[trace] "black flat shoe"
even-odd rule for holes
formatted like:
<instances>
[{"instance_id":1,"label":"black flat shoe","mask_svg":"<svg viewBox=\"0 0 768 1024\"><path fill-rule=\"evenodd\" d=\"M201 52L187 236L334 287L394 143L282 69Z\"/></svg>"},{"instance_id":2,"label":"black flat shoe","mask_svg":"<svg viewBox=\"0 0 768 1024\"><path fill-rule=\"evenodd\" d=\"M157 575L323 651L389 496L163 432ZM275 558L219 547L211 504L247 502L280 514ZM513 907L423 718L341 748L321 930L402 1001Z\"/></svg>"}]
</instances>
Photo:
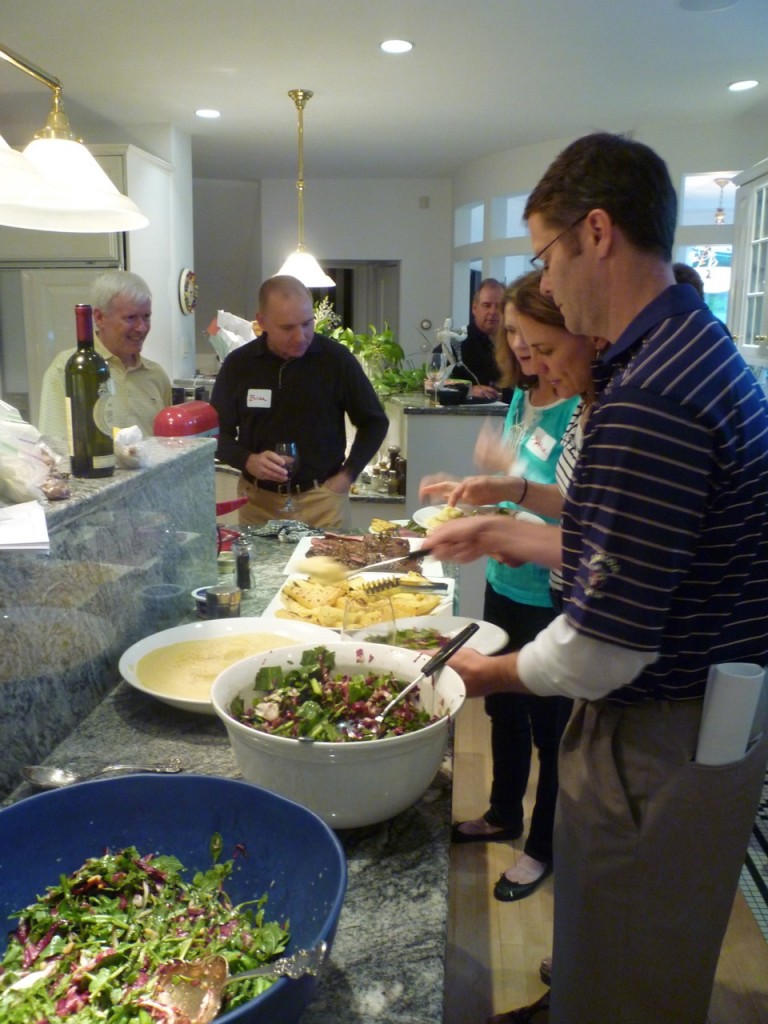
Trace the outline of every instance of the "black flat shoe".
<instances>
[{"instance_id":1,"label":"black flat shoe","mask_svg":"<svg viewBox=\"0 0 768 1024\"><path fill-rule=\"evenodd\" d=\"M456 844L463 844L475 842L499 842L512 841L520 838L523 832L523 827L513 828L501 828L489 833L465 833L460 830L461 822L452 824L451 831L451 843Z\"/></svg>"},{"instance_id":2,"label":"black flat shoe","mask_svg":"<svg viewBox=\"0 0 768 1024\"><path fill-rule=\"evenodd\" d=\"M519 883L508 880L504 874L501 875L494 888L493 893L494 897L498 900L506 902L513 902L524 898L531 894L552 872L552 867L549 863L540 877L529 883Z\"/></svg>"},{"instance_id":3,"label":"black flat shoe","mask_svg":"<svg viewBox=\"0 0 768 1024\"><path fill-rule=\"evenodd\" d=\"M498 1014L488 1018L488 1024L546 1024L549 1020L549 993L547 992L534 1003L526 1007Z\"/></svg>"}]
</instances>

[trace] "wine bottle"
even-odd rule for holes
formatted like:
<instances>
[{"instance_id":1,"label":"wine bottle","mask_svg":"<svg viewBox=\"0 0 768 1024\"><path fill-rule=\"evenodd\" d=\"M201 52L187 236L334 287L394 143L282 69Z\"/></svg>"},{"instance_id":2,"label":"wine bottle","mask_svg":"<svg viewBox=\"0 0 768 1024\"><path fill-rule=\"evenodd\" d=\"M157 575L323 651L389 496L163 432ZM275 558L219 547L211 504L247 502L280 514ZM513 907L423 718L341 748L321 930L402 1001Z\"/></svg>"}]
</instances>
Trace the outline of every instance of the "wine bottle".
<instances>
[{"instance_id":1,"label":"wine bottle","mask_svg":"<svg viewBox=\"0 0 768 1024\"><path fill-rule=\"evenodd\" d=\"M115 460L112 432L112 399L114 388L107 363L94 349L92 314L92 306L80 304L75 307L77 338L77 350L68 360L65 367L65 388L69 450L72 475L80 477L105 477L114 474Z\"/></svg>"}]
</instances>

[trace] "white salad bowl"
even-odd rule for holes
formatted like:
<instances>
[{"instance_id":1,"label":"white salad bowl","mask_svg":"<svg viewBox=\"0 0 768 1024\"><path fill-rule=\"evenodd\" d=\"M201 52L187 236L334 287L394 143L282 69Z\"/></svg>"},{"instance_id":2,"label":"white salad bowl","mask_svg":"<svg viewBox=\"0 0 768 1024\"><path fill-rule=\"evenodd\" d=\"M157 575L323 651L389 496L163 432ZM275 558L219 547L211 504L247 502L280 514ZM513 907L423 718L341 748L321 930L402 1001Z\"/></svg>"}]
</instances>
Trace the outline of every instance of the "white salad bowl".
<instances>
[{"instance_id":1,"label":"white salad bowl","mask_svg":"<svg viewBox=\"0 0 768 1024\"><path fill-rule=\"evenodd\" d=\"M419 703L431 715L439 716L438 720L414 732L377 739L330 742L288 738L265 733L238 722L229 712L232 700L241 694L248 704L257 672L264 666L280 666L286 671L300 664L302 653L319 645L310 643L251 656L226 668L215 680L211 694L214 709L225 725L240 771L245 779L294 800L315 812L327 824L336 829L361 827L387 820L414 804L429 787L445 755L451 719L461 710L465 697L465 686L456 672L447 667L419 685ZM360 672L362 667L383 673L392 672L405 683L416 679L429 655L375 643L329 642L322 645L335 654L336 672Z\"/></svg>"}]
</instances>

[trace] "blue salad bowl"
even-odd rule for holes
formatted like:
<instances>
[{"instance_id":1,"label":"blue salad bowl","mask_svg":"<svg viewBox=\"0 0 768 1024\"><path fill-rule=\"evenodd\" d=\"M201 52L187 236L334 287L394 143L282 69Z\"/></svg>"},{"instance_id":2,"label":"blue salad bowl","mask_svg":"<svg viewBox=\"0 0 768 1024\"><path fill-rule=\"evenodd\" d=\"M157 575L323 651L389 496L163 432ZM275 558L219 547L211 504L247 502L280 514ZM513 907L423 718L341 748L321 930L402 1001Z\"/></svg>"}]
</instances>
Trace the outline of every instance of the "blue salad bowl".
<instances>
[{"instance_id":1,"label":"blue salad bowl","mask_svg":"<svg viewBox=\"0 0 768 1024\"><path fill-rule=\"evenodd\" d=\"M37 899L64 874L72 873L88 858L132 845L142 853L175 855L186 868L185 878L211 866L210 843L215 832L223 838L222 860L233 859L236 846L241 852L224 887L236 904L268 895L264 919L289 923L291 937L286 954L327 941L330 953L346 888L346 861L340 844L333 831L311 811L283 797L246 782L201 775L156 776L145 774L88 782L30 797L0 811L0 919L6 921L6 933L15 926L8 918ZM311 1001L323 976L279 979L259 997L219 1016L216 1024L294 1024Z\"/></svg>"}]
</instances>

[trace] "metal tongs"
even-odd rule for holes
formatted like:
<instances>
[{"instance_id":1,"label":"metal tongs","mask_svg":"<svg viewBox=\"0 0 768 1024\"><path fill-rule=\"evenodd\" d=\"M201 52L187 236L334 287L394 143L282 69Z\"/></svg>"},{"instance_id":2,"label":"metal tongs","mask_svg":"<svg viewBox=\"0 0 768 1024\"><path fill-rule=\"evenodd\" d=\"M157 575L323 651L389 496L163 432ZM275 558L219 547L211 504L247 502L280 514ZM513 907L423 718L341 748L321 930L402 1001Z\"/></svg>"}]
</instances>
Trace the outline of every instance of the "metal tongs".
<instances>
[{"instance_id":1,"label":"metal tongs","mask_svg":"<svg viewBox=\"0 0 768 1024\"><path fill-rule=\"evenodd\" d=\"M417 677L400 691L385 707L381 713L375 717L376 722L380 724L393 707L398 704L401 700L428 677L434 674L458 649L464 645L467 641L479 628L479 623L472 622L466 626L453 637L435 654L428 660Z\"/></svg>"},{"instance_id":2,"label":"metal tongs","mask_svg":"<svg viewBox=\"0 0 768 1024\"><path fill-rule=\"evenodd\" d=\"M368 595L399 589L414 590L427 593L431 592L448 593L449 583L432 580L426 577L412 578L393 576L388 576L378 580L364 581L361 585L362 590Z\"/></svg>"}]
</instances>

